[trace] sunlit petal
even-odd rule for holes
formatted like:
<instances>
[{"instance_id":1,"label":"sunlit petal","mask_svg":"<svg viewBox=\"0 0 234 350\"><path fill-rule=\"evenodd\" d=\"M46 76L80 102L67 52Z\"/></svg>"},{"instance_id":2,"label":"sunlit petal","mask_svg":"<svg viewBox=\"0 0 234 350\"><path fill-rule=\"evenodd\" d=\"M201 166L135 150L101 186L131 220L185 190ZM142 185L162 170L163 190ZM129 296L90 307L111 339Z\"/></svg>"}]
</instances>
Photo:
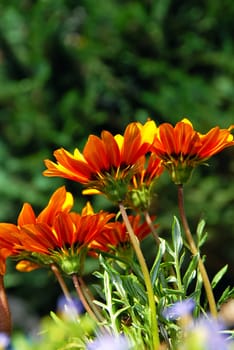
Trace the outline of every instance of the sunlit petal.
<instances>
[{"instance_id":1,"label":"sunlit petal","mask_svg":"<svg viewBox=\"0 0 234 350\"><path fill-rule=\"evenodd\" d=\"M18 217L18 225L21 226L25 224L35 223L36 221L36 216L32 207L29 203L25 203L22 208L20 213Z\"/></svg>"}]
</instances>

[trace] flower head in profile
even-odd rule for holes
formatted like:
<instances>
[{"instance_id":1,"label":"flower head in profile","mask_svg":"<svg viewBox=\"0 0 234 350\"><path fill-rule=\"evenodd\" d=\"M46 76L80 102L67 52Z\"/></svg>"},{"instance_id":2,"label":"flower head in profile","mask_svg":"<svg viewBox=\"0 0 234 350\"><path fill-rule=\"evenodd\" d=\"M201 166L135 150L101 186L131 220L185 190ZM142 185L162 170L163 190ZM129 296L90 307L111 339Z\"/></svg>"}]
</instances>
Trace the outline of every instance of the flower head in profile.
<instances>
[{"instance_id":1,"label":"flower head in profile","mask_svg":"<svg viewBox=\"0 0 234 350\"><path fill-rule=\"evenodd\" d=\"M157 157L154 153L150 153L149 157L145 157L145 164L140 171L135 174L132 178L132 184L128 192L126 200L127 206L136 210L144 211L148 211L152 205L155 199L155 184L158 179L165 169L162 163L162 160Z\"/></svg>"},{"instance_id":2,"label":"flower head in profile","mask_svg":"<svg viewBox=\"0 0 234 350\"><path fill-rule=\"evenodd\" d=\"M169 172L173 181L177 184L182 184L188 181L194 168L199 164L207 161L212 156L218 153L227 147L233 146L234 144L233 136L230 131L234 128L234 124L227 129L220 129L218 126L213 128L205 134L201 134L194 129L192 123L186 118L176 124L175 127L168 123L161 124L156 131L156 135L153 143L152 150L163 162L163 164Z\"/></svg>"},{"instance_id":3,"label":"flower head in profile","mask_svg":"<svg viewBox=\"0 0 234 350\"><path fill-rule=\"evenodd\" d=\"M5 271L5 261L8 256L15 255L21 261L17 264L17 268L21 271L30 271L44 265L55 263L66 273L80 268L81 260L86 254L89 243L96 238L105 225L114 215L101 211L95 214L89 202L80 213L71 212L73 205L73 198L70 192L67 192L64 186L56 190L51 197L46 207L37 216L30 204L25 203L18 217L17 225L5 223L0 223L0 235L1 239L0 246L0 272L2 275Z\"/></svg>"},{"instance_id":4,"label":"flower head in profile","mask_svg":"<svg viewBox=\"0 0 234 350\"><path fill-rule=\"evenodd\" d=\"M117 221L111 222L106 225L106 229L103 230L97 238L97 239L93 241L90 245L90 249L95 251L100 251L109 252L120 255L125 257L129 257L131 260L132 254L132 248L129 235L126 226L124 222ZM139 241L141 241L151 233L151 230L149 226L146 222L141 220L141 216L139 215L134 216L129 214L128 218L131 225L135 234ZM151 217L153 221L156 217ZM155 229L158 225L154 224Z\"/></svg>"},{"instance_id":5,"label":"flower head in profile","mask_svg":"<svg viewBox=\"0 0 234 350\"><path fill-rule=\"evenodd\" d=\"M50 264L54 263L67 274L71 274L80 271L84 259L88 250L88 246L100 233L104 228L107 223L114 215L107 212L100 211L99 213L94 213L90 204L88 202L79 215L79 213L62 211L58 212L51 223L45 222L38 222L30 224L24 224L20 229L20 239L21 243L18 247L18 249L24 252L31 253L31 257L35 257L43 264Z\"/></svg>"},{"instance_id":6,"label":"flower head in profile","mask_svg":"<svg viewBox=\"0 0 234 350\"><path fill-rule=\"evenodd\" d=\"M45 159L45 164L47 168L44 172L44 176L55 176L67 178L78 182L85 185L87 189L84 193L87 194L100 193L104 193L111 199L115 201L122 200L128 189L128 185L131 178L143 165L142 158L149 150L154 138L156 127L154 121L148 121L143 125L137 122L131 123L127 126L123 135L118 134L114 136L109 131L103 131L100 138L94 135L90 135L82 153L76 148L73 154L62 148L58 149L54 153L57 163Z\"/></svg>"},{"instance_id":7,"label":"flower head in profile","mask_svg":"<svg viewBox=\"0 0 234 350\"><path fill-rule=\"evenodd\" d=\"M24 204L20 213L17 221L17 225L12 224L8 223L0 223L0 272L1 274L5 273L5 265L6 259L10 256L19 256L26 257L30 258L29 260L23 260L19 262L18 266L21 271L30 271L38 267L31 259L30 255L23 252L22 243L23 235L21 234L21 230L25 225L44 224L51 226L55 217L61 212L69 212L73 205L73 198L70 192L67 192L64 186L62 186L55 191L52 195L46 207L40 212L38 216L35 213L32 207L28 202Z\"/></svg>"}]
</instances>

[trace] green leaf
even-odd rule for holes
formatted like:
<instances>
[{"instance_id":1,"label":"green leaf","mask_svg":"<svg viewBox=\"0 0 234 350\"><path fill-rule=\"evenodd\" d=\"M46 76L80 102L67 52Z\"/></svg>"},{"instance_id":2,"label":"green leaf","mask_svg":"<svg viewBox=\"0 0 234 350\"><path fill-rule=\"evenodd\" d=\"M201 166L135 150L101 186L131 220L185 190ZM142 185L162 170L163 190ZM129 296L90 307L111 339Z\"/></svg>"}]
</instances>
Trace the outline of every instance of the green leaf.
<instances>
[{"instance_id":1,"label":"green leaf","mask_svg":"<svg viewBox=\"0 0 234 350\"><path fill-rule=\"evenodd\" d=\"M165 240L162 240L161 238L161 242L158 249L157 255L154 262L150 272L151 279L152 285L154 285L157 278L160 265L163 256L165 252Z\"/></svg>"},{"instance_id":2,"label":"green leaf","mask_svg":"<svg viewBox=\"0 0 234 350\"><path fill-rule=\"evenodd\" d=\"M227 264L217 273L216 274L212 280L211 284L212 288L216 288L215 287L222 278L226 272L228 268L228 265Z\"/></svg>"},{"instance_id":3,"label":"green leaf","mask_svg":"<svg viewBox=\"0 0 234 350\"><path fill-rule=\"evenodd\" d=\"M197 231L196 232L198 237L200 238L202 236L205 225L205 220L201 219L203 220L200 220L197 227Z\"/></svg>"},{"instance_id":4,"label":"green leaf","mask_svg":"<svg viewBox=\"0 0 234 350\"><path fill-rule=\"evenodd\" d=\"M220 298L219 297L218 305L220 305L225 302L230 298L233 298L234 296L234 289L233 287L230 291L230 286L228 286L223 292Z\"/></svg>"},{"instance_id":5,"label":"green leaf","mask_svg":"<svg viewBox=\"0 0 234 350\"><path fill-rule=\"evenodd\" d=\"M174 262L175 254L175 253L168 243L169 242L165 242L166 250L166 251L173 259Z\"/></svg>"},{"instance_id":6,"label":"green leaf","mask_svg":"<svg viewBox=\"0 0 234 350\"><path fill-rule=\"evenodd\" d=\"M206 233L208 232L204 232L205 222L205 220L201 219L203 220L200 220L198 224L196 233L198 238L198 242L197 244L199 248L206 242L208 234Z\"/></svg>"},{"instance_id":7,"label":"green leaf","mask_svg":"<svg viewBox=\"0 0 234 350\"><path fill-rule=\"evenodd\" d=\"M58 326L66 328L67 327L65 322L61 319L52 311L50 311L50 315L51 317Z\"/></svg>"},{"instance_id":8,"label":"green leaf","mask_svg":"<svg viewBox=\"0 0 234 350\"><path fill-rule=\"evenodd\" d=\"M172 227L172 239L174 250L175 253L177 257L178 257L183 245L183 243L180 226L178 219L174 216L174 219Z\"/></svg>"},{"instance_id":9,"label":"green leaf","mask_svg":"<svg viewBox=\"0 0 234 350\"><path fill-rule=\"evenodd\" d=\"M203 245L205 245L203 244L207 241L208 233L207 232L205 233L204 234L198 242L198 246L199 248Z\"/></svg>"},{"instance_id":10,"label":"green leaf","mask_svg":"<svg viewBox=\"0 0 234 350\"><path fill-rule=\"evenodd\" d=\"M130 296L135 299L139 301L139 303L142 303L143 305L147 303L147 296L144 288L139 282L136 276L134 275L131 275L127 276L123 276L122 280L123 284L124 287L129 295Z\"/></svg>"},{"instance_id":11,"label":"green leaf","mask_svg":"<svg viewBox=\"0 0 234 350\"><path fill-rule=\"evenodd\" d=\"M184 290L186 294L187 289L191 282L195 277L196 275L196 271L199 257L197 254L195 257L194 255L183 277L183 280Z\"/></svg>"},{"instance_id":12,"label":"green leaf","mask_svg":"<svg viewBox=\"0 0 234 350\"><path fill-rule=\"evenodd\" d=\"M185 257L185 250L181 255L179 261L179 266L181 267L184 261Z\"/></svg>"},{"instance_id":13,"label":"green leaf","mask_svg":"<svg viewBox=\"0 0 234 350\"><path fill-rule=\"evenodd\" d=\"M170 295L174 295L183 296L183 294L180 290L168 288L163 288L164 293Z\"/></svg>"}]
</instances>

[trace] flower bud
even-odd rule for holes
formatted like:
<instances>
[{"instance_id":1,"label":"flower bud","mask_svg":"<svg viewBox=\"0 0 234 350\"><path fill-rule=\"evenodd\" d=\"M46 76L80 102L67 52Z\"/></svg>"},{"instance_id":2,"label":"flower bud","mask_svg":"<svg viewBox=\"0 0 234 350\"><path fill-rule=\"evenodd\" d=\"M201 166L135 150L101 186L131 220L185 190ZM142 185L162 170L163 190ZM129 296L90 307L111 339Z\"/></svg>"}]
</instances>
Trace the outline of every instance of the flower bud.
<instances>
[{"instance_id":1,"label":"flower bud","mask_svg":"<svg viewBox=\"0 0 234 350\"><path fill-rule=\"evenodd\" d=\"M62 258L60 263L60 267L65 274L70 275L77 273L80 271L80 259L78 256L74 255L75 256L67 256Z\"/></svg>"}]
</instances>

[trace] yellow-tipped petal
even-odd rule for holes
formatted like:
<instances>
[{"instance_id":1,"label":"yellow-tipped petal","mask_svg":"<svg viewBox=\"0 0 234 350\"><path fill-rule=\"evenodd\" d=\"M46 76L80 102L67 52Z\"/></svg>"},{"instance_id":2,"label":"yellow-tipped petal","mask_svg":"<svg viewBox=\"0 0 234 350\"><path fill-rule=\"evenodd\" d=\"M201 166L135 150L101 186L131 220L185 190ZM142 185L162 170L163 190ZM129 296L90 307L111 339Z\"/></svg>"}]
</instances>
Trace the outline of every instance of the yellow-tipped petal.
<instances>
[{"instance_id":1,"label":"yellow-tipped petal","mask_svg":"<svg viewBox=\"0 0 234 350\"><path fill-rule=\"evenodd\" d=\"M156 133L157 127L154 121L150 120L151 121L148 121L142 126L141 131L142 139L142 143L146 142L151 143L153 142L154 138Z\"/></svg>"},{"instance_id":2,"label":"yellow-tipped petal","mask_svg":"<svg viewBox=\"0 0 234 350\"><path fill-rule=\"evenodd\" d=\"M183 118L181 121L181 122L191 125L193 128L193 126L192 122L188 119L187 118Z\"/></svg>"},{"instance_id":3,"label":"yellow-tipped petal","mask_svg":"<svg viewBox=\"0 0 234 350\"><path fill-rule=\"evenodd\" d=\"M124 141L124 137L120 134L118 134L114 136L115 140L118 145L118 146L121 151Z\"/></svg>"},{"instance_id":4,"label":"yellow-tipped petal","mask_svg":"<svg viewBox=\"0 0 234 350\"><path fill-rule=\"evenodd\" d=\"M73 207L74 201L72 194L70 192L66 192L66 197L64 202L62 206L62 210L67 210L65 209L69 208Z\"/></svg>"}]
</instances>

